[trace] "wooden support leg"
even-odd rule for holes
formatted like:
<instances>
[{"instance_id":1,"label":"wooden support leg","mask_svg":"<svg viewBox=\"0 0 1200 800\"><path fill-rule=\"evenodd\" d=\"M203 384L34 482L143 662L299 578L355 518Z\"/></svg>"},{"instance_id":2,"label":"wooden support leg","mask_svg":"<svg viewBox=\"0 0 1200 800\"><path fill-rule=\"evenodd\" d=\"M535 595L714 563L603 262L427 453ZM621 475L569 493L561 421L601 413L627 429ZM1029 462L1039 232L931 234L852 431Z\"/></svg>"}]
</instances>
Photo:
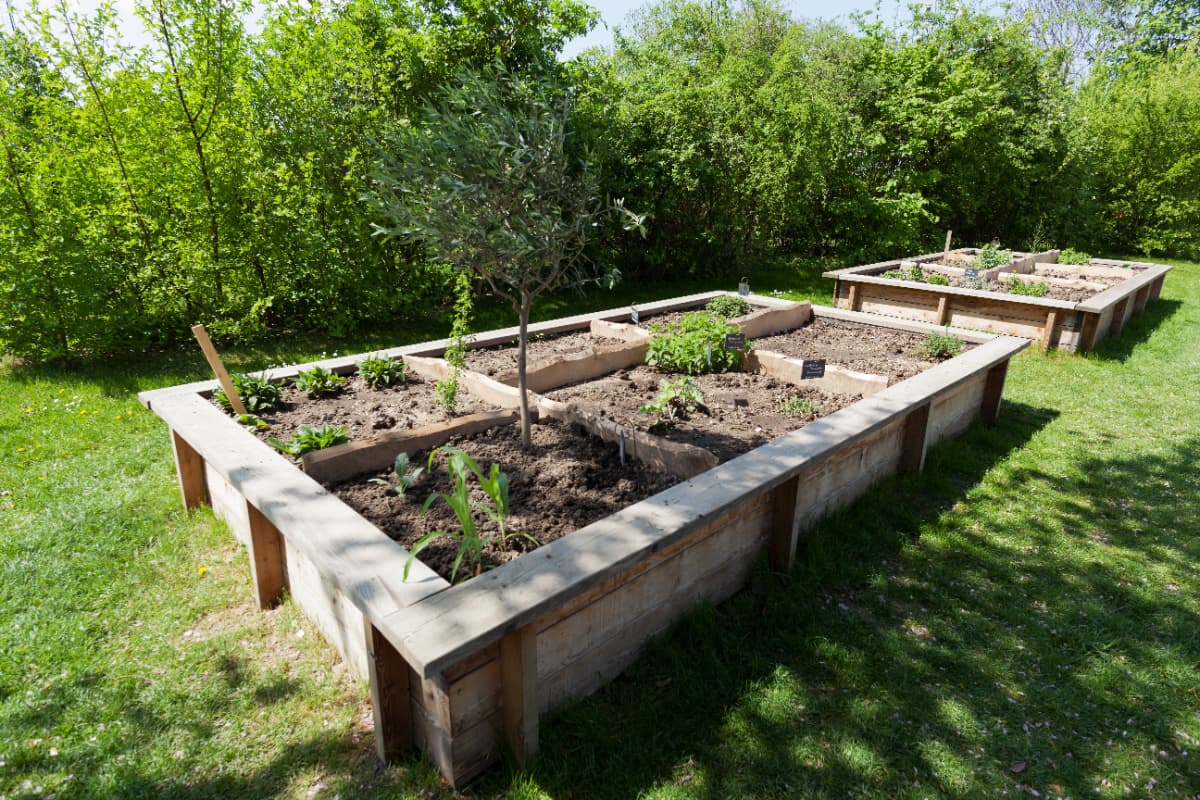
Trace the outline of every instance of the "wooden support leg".
<instances>
[{"instance_id":1,"label":"wooden support leg","mask_svg":"<svg viewBox=\"0 0 1200 800\"><path fill-rule=\"evenodd\" d=\"M1083 319L1081 333L1077 350L1081 353L1090 351L1095 345L1099 328L1099 323L1100 315L1096 313L1082 312Z\"/></svg>"},{"instance_id":2,"label":"wooden support leg","mask_svg":"<svg viewBox=\"0 0 1200 800\"><path fill-rule=\"evenodd\" d=\"M905 422L905 428L899 467L903 471L919 473L923 469L926 452L926 443L930 410L930 403L926 403L911 412Z\"/></svg>"},{"instance_id":3,"label":"wooden support leg","mask_svg":"<svg viewBox=\"0 0 1200 800\"><path fill-rule=\"evenodd\" d=\"M1054 331L1057 320L1057 311L1052 310L1047 315L1046 321L1044 325L1043 334L1041 340L1041 347L1043 351L1047 350L1052 346L1054 338Z\"/></svg>"},{"instance_id":4,"label":"wooden support leg","mask_svg":"<svg viewBox=\"0 0 1200 800\"><path fill-rule=\"evenodd\" d=\"M986 376L981 406L981 417L986 425L994 425L998 419L1000 404L1007 373L1008 361L1005 361L991 368Z\"/></svg>"},{"instance_id":5,"label":"wooden support leg","mask_svg":"<svg viewBox=\"0 0 1200 800\"><path fill-rule=\"evenodd\" d=\"M1119 336L1124 325L1125 321L1127 307L1129 303L1128 297L1118 302L1113 309L1113 314L1110 329L1110 336Z\"/></svg>"},{"instance_id":6,"label":"wooden support leg","mask_svg":"<svg viewBox=\"0 0 1200 800\"><path fill-rule=\"evenodd\" d=\"M250 539L249 545L251 566L256 599L260 609L270 609L278 604L286 585L285 552L283 537L274 524L261 513L254 505L247 503Z\"/></svg>"},{"instance_id":7,"label":"wooden support leg","mask_svg":"<svg viewBox=\"0 0 1200 800\"><path fill-rule=\"evenodd\" d=\"M499 651L501 673L502 709L505 736L518 764L524 769L527 758L537 752L539 732L539 701L538 694L536 628L531 623L501 639Z\"/></svg>"},{"instance_id":8,"label":"wooden support leg","mask_svg":"<svg viewBox=\"0 0 1200 800\"><path fill-rule=\"evenodd\" d=\"M363 618L367 649L371 701L374 723L376 751L378 758L385 764L413 746L413 723L411 699L409 695L409 667L393 646L375 627L370 620Z\"/></svg>"},{"instance_id":9,"label":"wooden support leg","mask_svg":"<svg viewBox=\"0 0 1200 800\"><path fill-rule=\"evenodd\" d=\"M949 315L948 310L949 300L948 296L943 295L939 299L938 303L936 325L946 325L948 320Z\"/></svg>"},{"instance_id":10,"label":"wooden support leg","mask_svg":"<svg viewBox=\"0 0 1200 800\"><path fill-rule=\"evenodd\" d=\"M1151 291L1152 285L1146 285L1136 293L1134 300L1133 312L1134 314L1142 312L1147 304Z\"/></svg>"},{"instance_id":11,"label":"wooden support leg","mask_svg":"<svg viewBox=\"0 0 1200 800\"><path fill-rule=\"evenodd\" d=\"M1157 300L1160 296L1164 278L1160 277L1152 283L1150 287L1150 292L1148 298L1148 303Z\"/></svg>"},{"instance_id":12,"label":"wooden support leg","mask_svg":"<svg viewBox=\"0 0 1200 800\"><path fill-rule=\"evenodd\" d=\"M849 309L853 311L860 311L860 298L859 285L855 283L851 283L849 289Z\"/></svg>"},{"instance_id":13,"label":"wooden support leg","mask_svg":"<svg viewBox=\"0 0 1200 800\"><path fill-rule=\"evenodd\" d=\"M768 546L770 567L779 572L790 572L794 564L798 537L798 519L796 513L800 478L797 476L786 481L774 490L772 497L772 524Z\"/></svg>"},{"instance_id":14,"label":"wooden support leg","mask_svg":"<svg viewBox=\"0 0 1200 800\"><path fill-rule=\"evenodd\" d=\"M172 430L172 441L183 505L187 509L194 508L209 501L205 470L205 462L198 452L187 443L179 434Z\"/></svg>"}]
</instances>

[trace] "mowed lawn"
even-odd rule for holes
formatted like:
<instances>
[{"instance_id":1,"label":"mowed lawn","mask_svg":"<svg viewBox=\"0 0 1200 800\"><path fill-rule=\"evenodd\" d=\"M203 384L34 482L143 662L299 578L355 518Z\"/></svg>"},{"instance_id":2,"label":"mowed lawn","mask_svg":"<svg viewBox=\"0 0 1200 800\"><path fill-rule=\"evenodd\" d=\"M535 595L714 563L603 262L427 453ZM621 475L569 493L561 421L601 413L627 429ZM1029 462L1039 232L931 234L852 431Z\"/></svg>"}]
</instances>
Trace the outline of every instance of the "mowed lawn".
<instances>
[{"instance_id":1,"label":"mowed lawn","mask_svg":"<svg viewBox=\"0 0 1200 800\"><path fill-rule=\"evenodd\" d=\"M752 587L721 607L702 610L657 643L614 685L542 724L542 753L526 774L501 766L467 789L468 796L715 798L733 797L900 798L947 797L1196 798L1200 786L1200 264L1177 263L1158 302L1088 357L1026 350L1011 367L999 426L974 429L931 452L925 474L890 481L807 534L793 575L758 574ZM246 556L207 510L189 515L180 509L166 428L134 398L137 391L205 377L202 359L189 350L84 366L0 368L0 798L338 798L452 796L419 756L382 770L374 761L366 693L291 604L263 614L251 607ZM229 353L235 367L251 368L427 338L444 331L425 323L352 342L296 343ZM828 282L779 267L752 274L753 287L828 301ZM589 300L588 307L619 305L635 297L637 286ZM546 306L543 316L584 308L577 299ZM658 296L710 287L691 285L657 291ZM497 312L480 324L506 324Z\"/></svg>"}]
</instances>

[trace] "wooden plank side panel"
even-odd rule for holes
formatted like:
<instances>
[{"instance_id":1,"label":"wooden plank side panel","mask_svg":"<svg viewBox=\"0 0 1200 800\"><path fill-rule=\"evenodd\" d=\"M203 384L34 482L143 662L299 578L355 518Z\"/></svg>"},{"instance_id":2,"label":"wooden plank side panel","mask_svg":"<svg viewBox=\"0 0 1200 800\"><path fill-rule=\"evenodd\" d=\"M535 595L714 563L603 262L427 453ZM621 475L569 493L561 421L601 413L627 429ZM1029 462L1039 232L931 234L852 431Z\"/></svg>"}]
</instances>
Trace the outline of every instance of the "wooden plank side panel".
<instances>
[{"instance_id":1,"label":"wooden plank side panel","mask_svg":"<svg viewBox=\"0 0 1200 800\"><path fill-rule=\"evenodd\" d=\"M797 517L800 531L805 530L826 514L849 505L883 477L897 472L900 466L907 423L902 418L854 446L844 450L836 457L808 471L801 473L797 504Z\"/></svg>"},{"instance_id":2,"label":"wooden plank side panel","mask_svg":"<svg viewBox=\"0 0 1200 800\"><path fill-rule=\"evenodd\" d=\"M934 400L931 406L927 446L931 447L966 430L983 408L987 374L980 374L971 380L940 396Z\"/></svg>"},{"instance_id":3,"label":"wooden plank side panel","mask_svg":"<svg viewBox=\"0 0 1200 800\"><path fill-rule=\"evenodd\" d=\"M328 580L322 576L320 568L308 557L285 538L285 556L288 566L289 589L293 602L300 607L321 632L325 639L334 646L355 675L364 680L369 680L368 656L364 635L364 614Z\"/></svg>"},{"instance_id":4,"label":"wooden plank side panel","mask_svg":"<svg viewBox=\"0 0 1200 800\"><path fill-rule=\"evenodd\" d=\"M251 541L250 534L250 526L246 502L240 493L219 473L209 465L206 465L205 481L209 494L209 501L215 515L225 521L234 537L242 544L249 547Z\"/></svg>"}]
</instances>

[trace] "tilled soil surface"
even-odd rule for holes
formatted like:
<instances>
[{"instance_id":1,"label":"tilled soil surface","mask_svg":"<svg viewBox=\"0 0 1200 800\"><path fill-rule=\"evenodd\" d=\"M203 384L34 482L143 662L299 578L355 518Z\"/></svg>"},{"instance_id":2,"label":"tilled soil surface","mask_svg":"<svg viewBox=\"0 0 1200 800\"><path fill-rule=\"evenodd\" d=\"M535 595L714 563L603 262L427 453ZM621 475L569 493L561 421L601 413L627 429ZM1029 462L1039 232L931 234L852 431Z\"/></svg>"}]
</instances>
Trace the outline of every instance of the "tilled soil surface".
<instances>
[{"instance_id":1,"label":"tilled soil surface","mask_svg":"<svg viewBox=\"0 0 1200 800\"><path fill-rule=\"evenodd\" d=\"M808 359L825 359L830 363L860 372L886 376L896 380L908 378L940 362L921 357L917 351L925 339L924 335L867 325L838 321L818 317L806 326L783 334L754 340L755 349L771 351L795 358ZM971 344L963 343L963 353L972 348Z\"/></svg>"},{"instance_id":2,"label":"tilled soil surface","mask_svg":"<svg viewBox=\"0 0 1200 800\"><path fill-rule=\"evenodd\" d=\"M594 346L618 344L619 340L602 337L592 336L588 330L531 337L527 347L527 364L531 366L542 360L566 357L587 352ZM494 377L513 372L517 369L518 348L516 344L507 344L498 346L468 350L463 356L468 369Z\"/></svg>"},{"instance_id":3,"label":"tilled soil surface","mask_svg":"<svg viewBox=\"0 0 1200 800\"><path fill-rule=\"evenodd\" d=\"M705 409L694 412L686 419L664 426L656 425L658 416L639 411L640 407L653 401L659 392L659 380L678 380L681 376L658 371L651 367L639 366L599 379L549 392L550 398L595 411L628 427L654 433L671 441L699 446L712 452L723 462L855 402L861 396L826 393L811 387L798 387L765 375L736 372L694 376L704 398ZM810 412L799 415L786 414L779 408L783 401L794 396L807 399L812 407Z\"/></svg>"},{"instance_id":4,"label":"tilled soil surface","mask_svg":"<svg viewBox=\"0 0 1200 800\"><path fill-rule=\"evenodd\" d=\"M445 421L453 417L496 409L498 407L482 403L460 390L457 412L452 415L435 405L434 384L410 373L406 382L398 386L375 389L366 386L359 376L350 376L346 385L336 396L320 398L310 398L291 384L284 387L282 408L278 411L260 415L270 426L268 430L254 432L260 439L275 438L286 440L303 426L318 427L324 424L346 427L350 439L366 438L383 431L417 428Z\"/></svg>"},{"instance_id":5,"label":"tilled soil surface","mask_svg":"<svg viewBox=\"0 0 1200 800\"><path fill-rule=\"evenodd\" d=\"M1046 294L1040 296L1050 299L1064 300L1070 302L1080 302L1100 293L1096 290L1048 285ZM1010 291L1006 281L990 281L985 290L1002 294L1017 294ZM1104 284L1110 288L1126 279L1123 278L1094 277L1090 276L1082 279L1092 283ZM1080 275L1064 269L1048 273L1053 277L1068 279L1081 279ZM962 288L962 278L945 276L949 281L949 286ZM926 281L933 275L941 274L924 269L923 274Z\"/></svg>"},{"instance_id":6,"label":"tilled soil surface","mask_svg":"<svg viewBox=\"0 0 1200 800\"><path fill-rule=\"evenodd\" d=\"M519 425L512 424L467 437L456 437L449 444L470 454L486 472L496 462L509 477L511 510L505 525L509 533L526 533L542 545L668 488L676 481L631 460L622 466L617 447L554 420L545 420L532 426L533 449L527 453L520 446ZM436 458L432 472L426 472L403 497L369 479L378 478L394 484L396 480L391 469L330 487L341 499L407 549L428 532L458 530L458 523L450 507L443 500L434 501L425 517L420 510L430 493L452 491L444 453ZM458 543L440 536L418 555L421 560L449 581ZM484 568L499 565L533 549L533 543L522 537L513 537L503 549L491 543L484 553ZM481 510L474 518L484 536L495 536L499 529ZM472 474L468 482L473 503L487 500ZM411 454L413 465L427 466L429 450ZM470 574L465 565L458 574L459 581Z\"/></svg>"}]
</instances>

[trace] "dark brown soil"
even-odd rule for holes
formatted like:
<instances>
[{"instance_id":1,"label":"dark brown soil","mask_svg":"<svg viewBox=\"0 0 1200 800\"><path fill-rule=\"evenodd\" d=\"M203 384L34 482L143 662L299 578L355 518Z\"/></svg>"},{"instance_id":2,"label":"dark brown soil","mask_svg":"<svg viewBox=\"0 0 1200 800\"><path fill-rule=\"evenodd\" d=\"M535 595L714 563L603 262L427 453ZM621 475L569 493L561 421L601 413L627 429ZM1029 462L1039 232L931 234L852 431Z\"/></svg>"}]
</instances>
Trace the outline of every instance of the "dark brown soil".
<instances>
[{"instance_id":1,"label":"dark brown soil","mask_svg":"<svg viewBox=\"0 0 1200 800\"><path fill-rule=\"evenodd\" d=\"M1053 285L1048 285L1046 294L1041 297L1072 302L1080 302L1094 296L1100 292L1094 290L1064 287ZM1015 294L1009 290L1007 282L992 280L985 290L1001 294ZM1125 279L1087 276L1086 281L1094 283L1102 283L1109 287L1116 285ZM1064 268L1048 273L1052 276L1068 279L1080 279L1079 274ZM948 278L950 287L962 287L962 279L958 277L943 276ZM925 282L933 275L942 274L927 270L922 270Z\"/></svg>"},{"instance_id":2,"label":"dark brown soil","mask_svg":"<svg viewBox=\"0 0 1200 800\"><path fill-rule=\"evenodd\" d=\"M712 452L723 462L855 402L860 396L830 394L811 387L798 387L761 374L729 373L696 376L695 380L703 395L706 408L668 426L656 425L657 415L639 411L640 407L653 401L658 394L660 380L677 380L682 376L663 373L646 366L638 366L606 377L547 393L551 398L596 411L625 426L654 433L671 441L699 446ZM812 402L813 412L797 417L780 411L780 403L794 395Z\"/></svg>"},{"instance_id":3,"label":"dark brown soil","mask_svg":"<svg viewBox=\"0 0 1200 800\"><path fill-rule=\"evenodd\" d=\"M456 416L494 410L498 407L479 402L461 390L458 396L459 401L456 414L452 415L435 405L434 384L410 373L406 382L399 386L376 389L368 388L358 376L350 376L346 385L336 396L313 399L290 384L283 388L283 403L280 411L259 415L271 426L268 430L255 432L260 439L275 438L286 440L303 426L318 427L325 424L346 427L350 439L367 438L382 431L421 427L441 422Z\"/></svg>"},{"instance_id":4,"label":"dark brown soil","mask_svg":"<svg viewBox=\"0 0 1200 800\"><path fill-rule=\"evenodd\" d=\"M794 358L821 359L855 371L885 376L895 380L903 379L921 372L939 362L923 358L917 354L917 348L926 340L924 335L873 326L831 320L817 317L806 326L783 334L755 340L754 348L781 353ZM971 349L972 345L964 343L963 352Z\"/></svg>"},{"instance_id":5,"label":"dark brown soil","mask_svg":"<svg viewBox=\"0 0 1200 800\"><path fill-rule=\"evenodd\" d=\"M657 473L631 460L622 466L617 447L550 419L533 426L533 451L522 451L518 425L506 425L483 433L451 440L450 445L466 451L486 472L494 462L508 475L510 486L510 512L505 524L508 533L525 533L544 544L601 519L673 485L675 479ZM433 471L422 476L403 498L369 479L373 477L396 483L391 470L330 487L345 502L407 549L428 532L458 530L458 523L449 505L440 500L434 502L426 516L421 515L422 505L431 493L452 491L444 454L435 459ZM456 541L440 536L420 553L419 559L448 580L457 550ZM485 568L504 563L533 548L527 538L511 538L505 550L491 544L484 553ZM473 516L484 536L496 536L499 527L480 510ZM472 503L487 502L473 474L469 480ZM413 465L427 465L428 451L412 454ZM470 573L464 566L457 575L460 580Z\"/></svg>"},{"instance_id":6,"label":"dark brown soil","mask_svg":"<svg viewBox=\"0 0 1200 800\"><path fill-rule=\"evenodd\" d=\"M618 340L602 337L592 336L588 330L531 337L527 347L527 364L532 365L547 359L559 359L589 351L592 347L603 344L614 344ZM517 367L518 346L514 343L499 346L468 350L464 356L467 368L491 376L503 375L515 371Z\"/></svg>"}]
</instances>

